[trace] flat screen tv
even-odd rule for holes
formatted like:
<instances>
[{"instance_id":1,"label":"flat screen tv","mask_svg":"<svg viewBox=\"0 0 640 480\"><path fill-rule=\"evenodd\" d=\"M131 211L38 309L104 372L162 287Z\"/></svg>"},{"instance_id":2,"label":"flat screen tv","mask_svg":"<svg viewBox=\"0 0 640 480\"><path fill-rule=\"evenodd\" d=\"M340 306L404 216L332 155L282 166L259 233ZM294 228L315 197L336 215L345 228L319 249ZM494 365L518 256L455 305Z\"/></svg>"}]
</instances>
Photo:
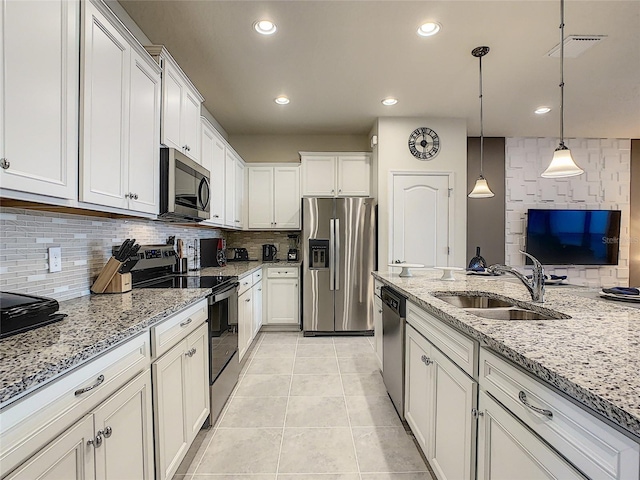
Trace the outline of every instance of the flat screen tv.
<instances>
[{"instance_id":1,"label":"flat screen tv","mask_svg":"<svg viewBox=\"0 0 640 480\"><path fill-rule=\"evenodd\" d=\"M551 265L618 265L621 210L559 210L529 209L527 219L526 251L538 259L541 263ZM527 265L532 263L527 257Z\"/></svg>"}]
</instances>

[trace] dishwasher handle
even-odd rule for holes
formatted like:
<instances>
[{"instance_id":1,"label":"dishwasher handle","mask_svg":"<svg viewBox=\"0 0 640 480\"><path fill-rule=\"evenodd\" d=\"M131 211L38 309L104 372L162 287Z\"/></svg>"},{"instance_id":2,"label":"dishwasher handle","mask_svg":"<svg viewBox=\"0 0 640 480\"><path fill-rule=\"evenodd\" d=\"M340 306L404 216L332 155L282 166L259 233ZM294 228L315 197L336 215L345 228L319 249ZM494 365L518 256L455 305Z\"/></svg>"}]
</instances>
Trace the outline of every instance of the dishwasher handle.
<instances>
[{"instance_id":1,"label":"dishwasher handle","mask_svg":"<svg viewBox=\"0 0 640 480\"><path fill-rule=\"evenodd\" d=\"M383 304L387 307L395 314L402 318L406 318L406 297L386 286L381 287L381 299Z\"/></svg>"}]
</instances>

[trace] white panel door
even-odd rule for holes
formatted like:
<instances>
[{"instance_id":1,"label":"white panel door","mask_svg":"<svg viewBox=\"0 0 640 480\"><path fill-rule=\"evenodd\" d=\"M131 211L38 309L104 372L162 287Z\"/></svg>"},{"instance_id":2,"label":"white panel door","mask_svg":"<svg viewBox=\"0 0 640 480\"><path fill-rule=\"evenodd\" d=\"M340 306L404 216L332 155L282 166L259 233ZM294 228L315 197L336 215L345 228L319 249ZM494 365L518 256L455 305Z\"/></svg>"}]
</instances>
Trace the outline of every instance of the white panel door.
<instances>
[{"instance_id":1,"label":"white panel door","mask_svg":"<svg viewBox=\"0 0 640 480\"><path fill-rule=\"evenodd\" d=\"M171 63L165 60L163 68L163 96L162 143L167 146L175 148L182 152L184 144L180 144L181 138L181 120L183 112L183 106L182 108L184 86L178 72Z\"/></svg>"},{"instance_id":2,"label":"white panel door","mask_svg":"<svg viewBox=\"0 0 640 480\"><path fill-rule=\"evenodd\" d=\"M96 432L101 432L102 445L96 449L96 480L150 480L154 479L151 375L148 369L141 374L100 405L94 413L94 419Z\"/></svg>"},{"instance_id":3,"label":"white panel door","mask_svg":"<svg viewBox=\"0 0 640 480\"><path fill-rule=\"evenodd\" d=\"M370 193L370 178L371 158L366 155L342 155L338 158L337 169L337 196L362 196L367 197Z\"/></svg>"},{"instance_id":4,"label":"white panel door","mask_svg":"<svg viewBox=\"0 0 640 480\"><path fill-rule=\"evenodd\" d=\"M302 159L302 195L307 196L332 197L336 195L336 170L337 156L304 156Z\"/></svg>"},{"instance_id":5,"label":"white panel door","mask_svg":"<svg viewBox=\"0 0 640 480\"><path fill-rule=\"evenodd\" d=\"M505 409L484 392L480 390L479 399L479 409L482 414L479 419L478 434L478 480L511 480L515 479L540 480L585 480L583 476L538 437L525 427Z\"/></svg>"},{"instance_id":6,"label":"white panel door","mask_svg":"<svg viewBox=\"0 0 640 480\"><path fill-rule=\"evenodd\" d=\"M195 161L201 163L200 158L198 138L198 132L200 128L200 120L201 106L199 98L188 88L184 89L182 124L182 141L186 148L183 152Z\"/></svg>"},{"instance_id":7,"label":"white panel door","mask_svg":"<svg viewBox=\"0 0 640 480\"><path fill-rule=\"evenodd\" d=\"M272 324L297 324L300 322L299 315L299 298L298 279L268 279L267 294L267 323Z\"/></svg>"},{"instance_id":8,"label":"white panel door","mask_svg":"<svg viewBox=\"0 0 640 480\"><path fill-rule=\"evenodd\" d=\"M42 2L11 1L3 0L0 5L0 24L3 30L0 36L0 60L2 67L0 78L0 155L6 162L0 172L0 185L5 188L69 199L77 199L78 135L79 47L79 2L66 0Z\"/></svg>"},{"instance_id":9,"label":"white panel door","mask_svg":"<svg viewBox=\"0 0 640 480\"><path fill-rule=\"evenodd\" d=\"M300 229L300 212L301 206L300 183L300 167L274 167L274 227L278 229Z\"/></svg>"},{"instance_id":10,"label":"white panel door","mask_svg":"<svg viewBox=\"0 0 640 480\"><path fill-rule=\"evenodd\" d=\"M129 178L128 182L130 195L129 209L154 214L159 212L159 155L160 105L161 83L160 75L151 69L145 61L138 53L132 50L129 118L129 145L128 149L129 171Z\"/></svg>"},{"instance_id":11,"label":"white panel door","mask_svg":"<svg viewBox=\"0 0 640 480\"><path fill-rule=\"evenodd\" d=\"M263 309L263 304L262 300L263 296L262 288L263 282L259 282L252 287L253 305L253 326L252 339L256 337L262 325Z\"/></svg>"},{"instance_id":12,"label":"white panel door","mask_svg":"<svg viewBox=\"0 0 640 480\"><path fill-rule=\"evenodd\" d=\"M235 205L236 201L236 160L232 153L228 150L226 150L225 155L225 211L224 222L225 226L234 227L236 226L236 209Z\"/></svg>"},{"instance_id":13,"label":"white panel door","mask_svg":"<svg viewBox=\"0 0 640 480\"><path fill-rule=\"evenodd\" d=\"M244 194L244 180L245 166L241 161L236 159L235 168L235 187L234 224L236 228L243 228L244 224L243 220Z\"/></svg>"},{"instance_id":14,"label":"white panel door","mask_svg":"<svg viewBox=\"0 0 640 480\"><path fill-rule=\"evenodd\" d=\"M449 175L393 175L393 206L391 222L391 245L389 262L394 262L398 260L410 263L418 263L427 266L448 266L449 224L451 215L449 193Z\"/></svg>"},{"instance_id":15,"label":"white panel door","mask_svg":"<svg viewBox=\"0 0 640 480\"><path fill-rule=\"evenodd\" d=\"M382 321L382 304L381 300L378 296L374 296L374 310L373 314L374 324L374 342L377 359L381 370L383 369L383 343L382 330L383 326Z\"/></svg>"},{"instance_id":16,"label":"white panel door","mask_svg":"<svg viewBox=\"0 0 640 480\"><path fill-rule=\"evenodd\" d=\"M191 443L200 430L210 411L209 373L208 334L208 325L206 322L187 337L187 354L185 381L187 390L186 395L186 422L188 442Z\"/></svg>"},{"instance_id":17,"label":"white panel door","mask_svg":"<svg viewBox=\"0 0 640 480\"><path fill-rule=\"evenodd\" d=\"M251 339L253 327L253 301L252 289L250 288L238 297L238 342L239 360L242 360L248 348L251 343Z\"/></svg>"},{"instance_id":18,"label":"white panel door","mask_svg":"<svg viewBox=\"0 0 640 480\"><path fill-rule=\"evenodd\" d=\"M225 185L225 156L226 146L206 120L202 117L201 122L201 132L200 153L202 165L210 171L211 208L210 209L210 222L219 225L224 225Z\"/></svg>"},{"instance_id":19,"label":"white panel door","mask_svg":"<svg viewBox=\"0 0 640 480\"><path fill-rule=\"evenodd\" d=\"M94 447L86 443L94 438L93 415L87 415L28 460L4 480L89 480L95 478L94 454Z\"/></svg>"},{"instance_id":20,"label":"white panel door","mask_svg":"<svg viewBox=\"0 0 640 480\"><path fill-rule=\"evenodd\" d=\"M273 167L248 167L248 227L259 229L271 229L275 227L274 222L274 171Z\"/></svg>"},{"instance_id":21,"label":"white panel door","mask_svg":"<svg viewBox=\"0 0 640 480\"><path fill-rule=\"evenodd\" d=\"M434 391L433 370L433 365L429 363L431 359L432 345L420 335L417 331L407 324L406 329L405 364L405 418L415 436L418 443L426 455L428 451L429 442L432 440L433 418L434 411L433 406Z\"/></svg>"},{"instance_id":22,"label":"white panel door","mask_svg":"<svg viewBox=\"0 0 640 480\"><path fill-rule=\"evenodd\" d=\"M83 65L82 111L83 115L81 136L82 140L81 163L82 176L81 201L122 208L128 207L128 165L126 148L128 127L128 88L130 77L130 48L126 40L90 2L83 3L84 13L82 53Z\"/></svg>"}]
</instances>

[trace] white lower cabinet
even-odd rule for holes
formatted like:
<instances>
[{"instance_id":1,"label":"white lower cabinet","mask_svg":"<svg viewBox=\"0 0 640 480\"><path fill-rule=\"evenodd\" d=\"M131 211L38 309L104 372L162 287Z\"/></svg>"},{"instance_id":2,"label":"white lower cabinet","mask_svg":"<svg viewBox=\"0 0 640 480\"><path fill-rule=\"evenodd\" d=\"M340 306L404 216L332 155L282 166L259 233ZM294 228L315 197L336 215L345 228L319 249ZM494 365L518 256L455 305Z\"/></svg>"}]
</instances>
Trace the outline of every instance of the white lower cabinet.
<instances>
[{"instance_id":1,"label":"white lower cabinet","mask_svg":"<svg viewBox=\"0 0 640 480\"><path fill-rule=\"evenodd\" d=\"M238 339L239 359L241 362L252 341L253 323L253 290L250 286L247 290L238 297Z\"/></svg>"},{"instance_id":2,"label":"white lower cabinet","mask_svg":"<svg viewBox=\"0 0 640 480\"><path fill-rule=\"evenodd\" d=\"M263 310L263 306L262 297L263 299L262 280L252 286L253 306L253 327L252 338L256 337L262 325Z\"/></svg>"},{"instance_id":3,"label":"white lower cabinet","mask_svg":"<svg viewBox=\"0 0 640 480\"><path fill-rule=\"evenodd\" d=\"M166 353L152 364L156 463L156 480L171 479L186 454L188 449L209 413L209 374L207 333L209 328L206 322L179 342Z\"/></svg>"},{"instance_id":4,"label":"white lower cabinet","mask_svg":"<svg viewBox=\"0 0 640 480\"><path fill-rule=\"evenodd\" d=\"M477 382L468 376L409 324L406 329L405 398L405 416L438 479L443 480L473 479L475 475L475 457L476 421L472 414L473 410L476 406L477 390Z\"/></svg>"},{"instance_id":5,"label":"white lower cabinet","mask_svg":"<svg viewBox=\"0 0 640 480\"><path fill-rule=\"evenodd\" d=\"M374 342L375 350L378 362L381 369L383 368L383 348L382 325L382 302L379 296L375 295L373 308L374 308L373 314L374 326Z\"/></svg>"},{"instance_id":6,"label":"white lower cabinet","mask_svg":"<svg viewBox=\"0 0 640 480\"><path fill-rule=\"evenodd\" d=\"M300 294L299 285L299 267L268 267L266 275L267 279L265 287L266 291L266 317L263 322L266 324L300 324L300 319L299 298Z\"/></svg>"},{"instance_id":7,"label":"white lower cabinet","mask_svg":"<svg viewBox=\"0 0 640 480\"><path fill-rule=\"evenodd\" d=\"M482 390L480 394L479 409L482 414L479 421L478 440L478 480L510 480L522 478L533 480L549 480L555 479L566 480L577 479L585 480L583 476L543 441L524 426L504 408Z\"/></svg>"}]
</instances>

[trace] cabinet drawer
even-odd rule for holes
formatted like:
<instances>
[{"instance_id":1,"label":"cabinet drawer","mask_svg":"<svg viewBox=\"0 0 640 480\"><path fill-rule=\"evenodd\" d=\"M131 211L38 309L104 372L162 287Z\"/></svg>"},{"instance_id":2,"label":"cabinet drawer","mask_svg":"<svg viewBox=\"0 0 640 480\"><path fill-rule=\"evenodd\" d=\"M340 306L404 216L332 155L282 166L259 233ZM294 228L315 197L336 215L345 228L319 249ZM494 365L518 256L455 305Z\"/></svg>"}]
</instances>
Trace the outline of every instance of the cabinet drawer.
<instances>
[{"instance_id":1,"label":"cabinet drawer","mask_svg":"<svg viewBox=\"0 0 640 480\"><path fill-rule=\"evenodd\" d=\"M267 274L268 278L297 278L299 274L299 269L296 267L272 267L268 269Z\"/></svg>"},{"instance_id":2,"label":"cabinet drawer","mask_svg":"<svg viewBox=\"0 0 640 480\"><path fill-rule=\"evenodd\" d=\"M238 296L242 295L243 293L252 287L253 283L253 278L251 274L249 274L242 277L239 279Z\"/></svg>"},{"instance_id":3,"label":"cabinet drawer","mask_svg":"<svg viewBox=\"0 0 640 480\"><path fill-rule=\"evenodd\" d=\"M260 281L261 281L262 277L262 269L260 269L252 274L252 281L254 285Z\"/></svg>"},{"instance_id":4,"label":"cabinet drawer","mask_svg":"<svg viewBox=\"0 0 640 480\"><path fill-rule=\"evenodd\" d=\"M158 358L202 324L208 317L208 307L207 300L203 299L196 304L191 306L156 325L151 328L151 334L152 354L153 358Z\"/></svg>"},{"instance_id":5,"label":"cabinet drawer","mask_svg":"<svg viewBox=\"0 0 640 480\"><path fill-rule=\"evenodd\" d=\"M150 366L150 350L148 333L146 332L112 349L25 397L6 407L0 413L0 422L2 429L0 436L0 452L1 476L19 464L74 423L82 416L108 397L137 374Z\"/></svg>"},{"instance_id":6,"label":"cabinet drawer","mask_svg":"<svg viewBox=\"0 0 640 480\"><path fill-rule=\"evenodd\" d=\"M528 426L590 478L605 479L638 480L640 473L640 445L617 431L605 423L552 390L504 359L483 348L480 353L480 385ZM538 409L543 409L544 413L536 412L524 402Z\"/></svg>"},{"instance_id":7,"label":"cabinet drawer","mask_svg":"<svg viewBox=\"0 0 640 480\"><path fill-rule=\"evenodd\" d=\"M413 303L407 301L407 322L444 353L459 367L470 376L475 378L477 374L477 351L479 347L478 342L464 335L435 317L429 314Z\"/></svg>"}]
</instances>

